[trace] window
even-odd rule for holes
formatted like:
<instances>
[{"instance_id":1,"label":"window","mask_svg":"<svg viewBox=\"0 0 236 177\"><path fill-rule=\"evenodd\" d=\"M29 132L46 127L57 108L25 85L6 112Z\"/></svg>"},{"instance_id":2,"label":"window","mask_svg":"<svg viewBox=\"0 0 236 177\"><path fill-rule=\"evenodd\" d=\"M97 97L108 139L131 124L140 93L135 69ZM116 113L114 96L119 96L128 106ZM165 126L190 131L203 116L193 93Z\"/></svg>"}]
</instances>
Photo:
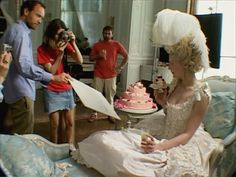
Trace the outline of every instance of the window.
<instances>
[{"instance_id":1,"label":"window","mask_svg":"<svg viewBox=\"0 0 236 177\"><path fill-rule=\"evenodd\" d=\"M196 14L222 13L223 14L222 29L221 50L221 56L220 69L211 69L207 72L207 76L216 74L219 75L229 75L229 76L234 78L236 77L235 66L236 66L235 39L236 38L235 33L236 28L235 27L236 23L235 10L236 3L235 1L215 0L197 0L196 9Z\"/></svg>"}]
</instances>

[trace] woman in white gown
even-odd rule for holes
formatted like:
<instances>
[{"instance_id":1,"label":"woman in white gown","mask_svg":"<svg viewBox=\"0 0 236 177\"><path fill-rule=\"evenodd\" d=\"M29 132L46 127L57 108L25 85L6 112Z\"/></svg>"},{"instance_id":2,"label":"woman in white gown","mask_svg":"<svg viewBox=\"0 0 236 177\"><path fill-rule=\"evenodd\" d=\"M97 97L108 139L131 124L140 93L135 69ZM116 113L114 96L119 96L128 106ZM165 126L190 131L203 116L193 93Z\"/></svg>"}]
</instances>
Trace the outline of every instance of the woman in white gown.
<instances>
[{"instance_id":1,"label":"woman in white gown","mask_svg":"<svg viewBox=\"0 0 236 177\"><path fill-rule=\"evenodd\" d=\"M203 51L196 42L194 34L192 33L180 37L179 41L169 46L165 46L170 55L170 69L175 78L169 88L160 94L156 89L154 94L157 102L163 106L165 114L158 113L157 115L139 122L134 129L130 129L118 131L105 130L94 133L80 143L77 153L77 159L78 163L83 163L95 169L107 177L177 177L181 176L207 177L210 173L210 161L212 156L216 152L219 145L203 128L201 123L208 106L210 99L210 92L206 83L202 83L197 80L195 76L196 72L208 66L208 64L203 57ZM141 141L142 128L149 129L150 135L148 135ZM204 39L201 40L201 46L207 50Z\"/></svg>"}]
</instances>

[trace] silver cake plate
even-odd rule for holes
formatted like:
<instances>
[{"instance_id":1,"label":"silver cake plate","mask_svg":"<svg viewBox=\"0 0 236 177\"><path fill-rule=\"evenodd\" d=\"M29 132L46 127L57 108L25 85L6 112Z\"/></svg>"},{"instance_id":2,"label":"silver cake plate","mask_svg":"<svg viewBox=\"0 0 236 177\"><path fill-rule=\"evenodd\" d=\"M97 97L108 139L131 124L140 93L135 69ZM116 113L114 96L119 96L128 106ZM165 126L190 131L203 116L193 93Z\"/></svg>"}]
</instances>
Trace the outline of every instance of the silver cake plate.
<instances>
[{"instance_id":1,"label":"silver cake plate","mask_svg":"<svg viewBox=\"0 0 236 177\"><path fill-rule=\"evenodd\" d=\"M125 113L139 114L150 114L157 111L158 110L157 106L156 108L146 109L145 110L131 109L121 108L123 109L114 108L120 111L127 112Z\"/></svg>"}]
</instances>

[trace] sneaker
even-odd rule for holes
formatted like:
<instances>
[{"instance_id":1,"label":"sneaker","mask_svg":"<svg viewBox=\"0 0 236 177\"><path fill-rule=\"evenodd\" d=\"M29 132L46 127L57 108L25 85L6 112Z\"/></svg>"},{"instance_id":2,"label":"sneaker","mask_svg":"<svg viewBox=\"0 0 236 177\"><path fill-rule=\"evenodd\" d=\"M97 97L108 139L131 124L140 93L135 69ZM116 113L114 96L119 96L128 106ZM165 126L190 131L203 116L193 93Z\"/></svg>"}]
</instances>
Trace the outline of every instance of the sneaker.
<instances>
[{"instance_id":1,"label":"sneaker","mask_svg":"<svg viewBox=\"0 0 236 177\"><path fill-rule=\"evenodd\" d=\"M75 144L69 144L69 153L71 156L71 153L76 151L76 149L74 145Z\"/></svg>"}]
</instances>

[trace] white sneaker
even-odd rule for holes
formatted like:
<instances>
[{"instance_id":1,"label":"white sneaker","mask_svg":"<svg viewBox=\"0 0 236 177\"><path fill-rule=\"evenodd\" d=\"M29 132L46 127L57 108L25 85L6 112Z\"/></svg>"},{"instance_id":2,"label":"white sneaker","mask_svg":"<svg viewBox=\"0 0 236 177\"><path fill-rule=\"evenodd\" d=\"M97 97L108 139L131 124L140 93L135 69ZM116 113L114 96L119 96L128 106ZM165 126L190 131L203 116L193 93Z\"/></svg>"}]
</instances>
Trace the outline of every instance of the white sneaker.
<instances>
[{"instance_id":1,"label":"white sneaker","mask_svg":"<svg viewBox=\"0 0 236 177\"><path fill-rule=\"evenodd\" d=\"M69 151L71 152L76 151L76 149L74 145L75 144L70 144L69 147Z\"/></svg>"}]
</instances>

